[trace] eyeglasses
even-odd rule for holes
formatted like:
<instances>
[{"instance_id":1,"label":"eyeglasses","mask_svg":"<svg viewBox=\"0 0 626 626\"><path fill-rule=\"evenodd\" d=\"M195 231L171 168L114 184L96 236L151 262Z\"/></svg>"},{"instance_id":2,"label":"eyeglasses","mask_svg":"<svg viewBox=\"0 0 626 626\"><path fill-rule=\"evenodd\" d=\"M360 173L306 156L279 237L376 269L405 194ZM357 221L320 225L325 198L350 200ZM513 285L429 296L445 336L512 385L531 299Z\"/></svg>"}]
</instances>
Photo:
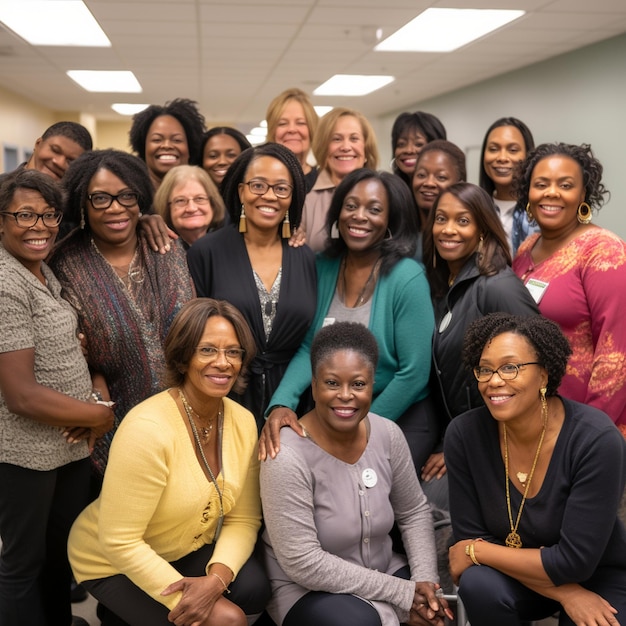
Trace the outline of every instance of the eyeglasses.
<instances>
[{"instance_id":1,"label":"eyeglasses","mask_svg":"<svg viewBox=\"0 0 626 626\"><path fill-rule=\"evenodd\" d=\"M273 185L261 180L254 179L245 183L253 194L261 196L267 193L269 189L272 189L277 198L290 198L294 187L286 183L278 183Z\"/></svg>"},{"instance_id":2,"label":"eyeglasses","mask_svg":"<svg viewBox=\"0 0 626 626\"><path fill-rule=\"evenodd\" d=\"M521 367L529 365L542 365L538 362L518 363L520 364L509 363L505 364L494 370L488 367L480 366L473 368L474 375L478 382L489 382L495 373L503 380L513 380L517 378Z\"/></svg>"},{"instance_id":3,"label":"eyeglasses","mask_svg":"<svg viewBox=\"0 0 626 626\"><path fill-rule=\"evenodd\" d=\"M169 203L179 209L183 209L187 207L191 201L198 206L205 206L210 203L210 199L206 196L196 196L192 198L184 197L178 197L174 199Z\"/></svg>"},{"instance_id":4,"label":"eyeglasses","mask_svg":"<svg viewBox=\"0 0 626 626\"><path fill-rule=\"evenodd\" d=\"M227 361L232 364L235 363L241 363L245 354L245 350L240 348L226 348L222 349L211 346L200 346L195 348L195 350L198 360L203 363L209 363L217 360L219 354L222 353Z\"/></svg>"},{"instance_id":5,"label":"eyeglasses","mask_svg":"<svg viewBox=\"0 0 626 626\"><path fill-rule=\"evenodd\" d=\"M18 227L26 229L34 227L40 219L45 227L52 228L57 227L60 223L62 221L63 215L61 211L56 210L39 214L32 211L24 211L10 212L6 211L0 212L4 215L13 216L16 222Z\"/></svg>"},{"instance_id":6,"label":"eyeglasses","mask_svg":"<svg viewBox=\"0 0 626 626\"><path fill-rule=\"evenodd\" d=\"M138 194L135 192L129 191L125 191L117 195L113 195L105 192L98 192L90 194L87 197L94 209L101 210L107 209L112 205L113 201L117 201L122 206L126 208L131 208L137 205L138 201Z\"/></svg>"}]
</instances>

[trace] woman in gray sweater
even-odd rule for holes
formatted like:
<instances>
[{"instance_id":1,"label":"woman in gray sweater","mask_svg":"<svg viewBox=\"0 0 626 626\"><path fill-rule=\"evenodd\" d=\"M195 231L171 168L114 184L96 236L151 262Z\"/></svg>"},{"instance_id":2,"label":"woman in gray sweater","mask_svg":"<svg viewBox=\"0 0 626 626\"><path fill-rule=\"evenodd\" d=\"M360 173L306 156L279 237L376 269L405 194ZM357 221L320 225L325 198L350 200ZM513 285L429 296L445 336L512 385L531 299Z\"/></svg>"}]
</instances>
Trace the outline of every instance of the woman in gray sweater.
<instances>
[{"instance_id":1,"label":"woman in gray sweater","mask_svg":"<svg viewBox=\"0 0 626 626\"><path fill-rule=\"evenodd\" d=\"M418 481L405 438L396 424L369 412L378 350L375 338L362 324L342 321L319 330L311 346L312 386L315 408L299 420L305 434L302 438L290 428L282 429L280 454L261 465L261 491L266 529L263 536L266 565L274 593L267 610L279 626L312 626L317 624L349 626L391 626L400 624L443 626L445 615L451 616L444 600L438 597L436 558L431 512ZM407 555L394 554L389 533L397 521Z\"/></svg>"}]
</instances>

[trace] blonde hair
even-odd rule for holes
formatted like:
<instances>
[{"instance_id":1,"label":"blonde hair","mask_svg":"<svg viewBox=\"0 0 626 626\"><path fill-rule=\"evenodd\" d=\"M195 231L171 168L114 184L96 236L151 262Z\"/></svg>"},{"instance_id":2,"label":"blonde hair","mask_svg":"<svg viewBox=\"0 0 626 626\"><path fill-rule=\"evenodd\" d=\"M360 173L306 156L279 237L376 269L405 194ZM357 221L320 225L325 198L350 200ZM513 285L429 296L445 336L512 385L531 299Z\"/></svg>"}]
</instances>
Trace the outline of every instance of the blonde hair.
<instances>
[{"instance_id":1,"label":"blonde hair","mask_svg":"<svg viewBox=\"0 0 626 626\"><path fill-rule=\"evenodd\" d=\"M309 133L310 140L312 141L317 129L319 118L307 94L299 88L291 88L284 91L274 98L269 105L266 113L267 131L267 141L275 142L276 131L278 126L279 121L288 103L293 100L299 102L302 106Z\"/></svg>"},{"instance_id":2,"label":"blonde hair","mask_svg":"<svg viewBox=\"0 0 626 626\"><path fill-rule=\"evenodd\" d=\"M337 107L328 112L321 118L314 138L312 144L312 149L319 167L323 169L327 169L327 162L330 140L338 120L342 117L347 116L351 116L357 119L360 125L364 139L365 164L369 169L376 170L378 165L379 156L375 134L373 129L366 117L361 113L355 110L343 107Z\"/></svg>"},{"instance_id":3,"label":"blonde hair","mask_svg":"<svg viewBox=\"0 0 626 626\"><path fill-rule=\"evenodd\" d=\"M204 188L213 212L213 217L209 228L220 226L223 222L225 215L225 208L223 200L216 186L209 176L207 172L200 167L189 165L179 165L167 172L154 196L154 209L164 220L170 229L175 230L171 221L170 198L174 188L190 180L198 182Z\"/></svg>"}]
</instances>

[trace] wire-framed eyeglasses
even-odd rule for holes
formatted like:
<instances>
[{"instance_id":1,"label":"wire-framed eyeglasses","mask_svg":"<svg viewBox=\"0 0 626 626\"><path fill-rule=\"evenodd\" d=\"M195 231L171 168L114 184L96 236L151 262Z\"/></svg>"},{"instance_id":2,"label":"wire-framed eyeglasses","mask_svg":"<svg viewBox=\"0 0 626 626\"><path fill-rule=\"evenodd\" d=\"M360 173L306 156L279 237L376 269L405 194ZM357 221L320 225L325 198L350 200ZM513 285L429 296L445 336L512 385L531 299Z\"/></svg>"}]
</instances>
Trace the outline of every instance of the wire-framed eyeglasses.
<instances>
[{"instance_id":1,"label":"wire-framed eyeglasses","mask_svg":"<svg viewBox=\"0 0 626 626\"><path fill-rule=\"evenodd\" d=\"M25 229L34 227L40 219L45 227L52 228L57 227L63 219L63 213L58 210L50 211L40 214L30 211L23 210L14 212L4 211L1 212L2 215L12 216L15 220L18 227Z\"/></svg>"},{"instance_id":2,"label":"wire-framed eyeglasses","mask_svg":"<svg viewBox=\"0 0 626 626\"><path fill-rule=\"evenodd\" d=\"M513 380L517 378L521 367L529 365L542 365L538 362L528 362L524 363L507 363L502 365L495 370L484 366L478 366L473 368L474 375L478 382L489 382L495 373L503 380Z\"/></svg>"},{"instance_id":3,"label":"wire-framed eyeglasses","mask_svg":"<svg viewBox=\"0 0 626 626\"><path fill-rule=\"evenodd\" d=\"M195 348L195 350L198 360L203 363L209 363L217 360L219 353L223 354L226 360L230 363L242 363L245 354L245 350L240 348L218 348L214 346L200 346Z\"/></svg>"}]
</instances>

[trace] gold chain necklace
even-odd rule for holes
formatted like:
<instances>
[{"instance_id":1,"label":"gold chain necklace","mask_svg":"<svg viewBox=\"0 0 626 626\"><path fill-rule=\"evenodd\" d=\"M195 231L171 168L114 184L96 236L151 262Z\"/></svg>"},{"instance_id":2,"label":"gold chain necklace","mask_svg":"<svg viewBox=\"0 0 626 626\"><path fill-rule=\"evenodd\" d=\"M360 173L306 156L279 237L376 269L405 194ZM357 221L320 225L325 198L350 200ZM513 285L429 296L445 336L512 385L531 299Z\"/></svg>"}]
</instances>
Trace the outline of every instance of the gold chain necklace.
<instances>
[{"instance_id":1,"label":"gold chain necklace","mask_svg":"<svg viewBox=\"0 0 626 626\"><path fill-rule=\"evenodd\" d=\"M541 398L542 408L543 427L533 462L524 491L523 497L520 506L515 523L513 523L510 494L509 479L509 469L508 446L506 424L503 424L503 435L505 466L505 481L507 508L511 531L507 536L505 543L506 546L514 548L522 548L521 536L517 533L523 509L525 504L544 439L547 427L547 421L548 415L547 406L547 402L543 394Z\"/></svg>"},{"instance_id":2,"label":"gold chain necklace","mask_svg":"<svg viewBox=\"0 0 626 626\"><path fill-rule=\"evenodd\" d=\"M199 422L202 439L202 443L205 445L209 442L212 434L215 418L209 421L208 427L203 425L200 417L188 402L181 388L179 388L179 394L183 405L188 416L196 418ZM218 420L221 416L221 411L218 411Z\"/></svg>"}]
</instances>

